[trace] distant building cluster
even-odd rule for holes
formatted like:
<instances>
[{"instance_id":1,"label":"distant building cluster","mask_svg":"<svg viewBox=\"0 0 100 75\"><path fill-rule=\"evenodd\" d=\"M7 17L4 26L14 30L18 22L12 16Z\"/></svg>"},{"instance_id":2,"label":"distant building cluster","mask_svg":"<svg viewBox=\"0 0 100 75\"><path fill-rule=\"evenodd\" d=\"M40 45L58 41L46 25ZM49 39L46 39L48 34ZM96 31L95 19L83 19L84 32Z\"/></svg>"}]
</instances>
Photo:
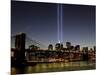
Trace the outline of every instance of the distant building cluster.
<instances>
[{"instance_id":1,"label":"distant building cluster","mask_svg":"<svg viewBox=\"0 0 100 75\"><path fill-rule=\"evenodd\" d=\"M54 48L52 44L49 44L48 49L49 50L57 50L70 51L80 51L80 45L73 46L71 43L72 42L66 42L66 48L64 47L62 43L56 43L55 47ZM93 48L88 49L88 47L83 47L82 50L84 52L93 51L97 50L96 49L95 45Z\"/></svg>"}]
</instances>

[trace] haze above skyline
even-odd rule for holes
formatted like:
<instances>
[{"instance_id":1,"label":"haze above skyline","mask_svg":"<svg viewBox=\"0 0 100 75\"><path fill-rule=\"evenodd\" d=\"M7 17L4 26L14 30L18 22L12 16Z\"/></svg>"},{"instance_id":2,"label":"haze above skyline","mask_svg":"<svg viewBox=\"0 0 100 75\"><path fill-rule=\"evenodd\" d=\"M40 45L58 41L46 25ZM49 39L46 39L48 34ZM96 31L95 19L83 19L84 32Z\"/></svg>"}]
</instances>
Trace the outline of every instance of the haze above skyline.
<instances>
[{"instance_id":1,"label":"haze above skyline","mask_svg":"<svg viewBox=\"0 0 100 75\"><path fill-rule=\"evenodd\" d=\"M55 3L50 3L32 2L26 2L16 1L12 1L11 6L11 35L14 35L20 32L24 32L25 33L34 40L38 40L39 41L45 45L46 45L46 47L50 44L51 44L55 45L58 41L57 32L57 4ZM81 5L74 5L68 4L64 4L62 5L63 11L63 43L65 47L65 42L69 41L70 43L71 41L72 45L76 45L78 44L82 46L87 46L91 47L95 45L96 45L96 33L95 26L96 28L95 17L95 6Z\"/></svg>"}]
</instances>

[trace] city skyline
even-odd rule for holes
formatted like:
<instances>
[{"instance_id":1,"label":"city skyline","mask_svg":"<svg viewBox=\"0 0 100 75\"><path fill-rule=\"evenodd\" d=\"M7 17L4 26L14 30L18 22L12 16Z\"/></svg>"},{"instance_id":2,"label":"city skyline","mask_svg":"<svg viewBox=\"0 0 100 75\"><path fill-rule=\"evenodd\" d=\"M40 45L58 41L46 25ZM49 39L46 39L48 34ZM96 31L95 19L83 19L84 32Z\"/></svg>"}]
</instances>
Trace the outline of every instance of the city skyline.
<instances>
[{"instance_id":1,"label":"city skyline","mask_svg":"<svg viewBox=\"0 0 100 75\"><path fill-rule=\"evenodd\" d=\"M11 10L11 26L12 32L11 30L11 35L13 35L20 32L24 32L33 39L41 41L41 43L43 43L47 48L49 44L51 44L55 45L58 41L57 36L58 36L57 31L57 4L55 3L46 3L30 2L12 1ZM65 47L65 45L64 43L68 41L72 43L72 45L78 45L92 47L96 45L96 40L95 23L95 6L81 5L75 5L67 4L63 4L62 6L63 12L62 16L63 20L63 43Z\"/></svg>"}]
</instances>

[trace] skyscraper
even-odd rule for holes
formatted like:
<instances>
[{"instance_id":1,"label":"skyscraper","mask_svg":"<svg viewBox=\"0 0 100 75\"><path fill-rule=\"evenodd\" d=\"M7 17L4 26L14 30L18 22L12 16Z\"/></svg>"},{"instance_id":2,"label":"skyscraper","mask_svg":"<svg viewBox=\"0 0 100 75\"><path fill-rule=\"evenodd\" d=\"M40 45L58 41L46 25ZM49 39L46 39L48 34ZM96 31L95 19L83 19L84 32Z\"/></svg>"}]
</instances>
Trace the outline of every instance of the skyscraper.
<instances>
[{"instance_id":1,"label":"skyscraper","mask_svg":"<svg viewBox=\"0 0 100 75\"><path fill-rule=\"evenodd\" d=\"M88 53L88 47L83 47L83 51L82 49L83 53Z\"/></svg>"},{"instance_id":2,"label":"skyscraper","mask_svg":"<svg viewBox=\"0 0 100 75\"><path fill-rule=\"evenodd\" d=\"M71 43L70 42L66 42L67 49L70 49L71 47Z\"/></svg>"},{"instance_id":3,"label":"skyscraper","mask_svg":"<svg viewBox=\"0 0 100 75\"><path fill-rule=\"evenodd\" d=\"M56 50L60 50L61 48L61 47L60 43L56 43L55 48Z\"/></svg>"},{"instance_id":4,"label":"skyscraper","mask_svg":"<svg viewBox=\"0 0 100 75\"><path fill-rule=\"evenodd\" d=\"M76 45L75 48L76 51L80 51L80 45Z\"/></svg>"},{"instance_id":5,"label":"skyscraper","mask_svg":"<svg viewBox=\"0 0 100 75\"><path fill-rule=\"evenodd\" d=\"M49 43L48 50L53 50L53 46L54 45L50 44Z\"/></svg>"},{"instance_id":6,"label":"skyscraper","mask_svg":"<svg viewBox=\"0 0 100 75\"><path fill-rule=\"evenodd\" d=\"M62 51L63 49L63 44L60 44L61 48Z\"/></svg>"}]
</instances>

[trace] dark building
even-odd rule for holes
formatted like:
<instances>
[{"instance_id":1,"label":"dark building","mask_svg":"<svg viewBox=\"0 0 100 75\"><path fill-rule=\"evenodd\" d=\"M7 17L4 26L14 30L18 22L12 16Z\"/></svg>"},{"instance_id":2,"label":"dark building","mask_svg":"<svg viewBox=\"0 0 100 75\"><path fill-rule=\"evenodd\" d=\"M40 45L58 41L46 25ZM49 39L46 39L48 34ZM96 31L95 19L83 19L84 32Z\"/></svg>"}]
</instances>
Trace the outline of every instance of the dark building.
<instances>
[{"instance_id":1,"label":"dark building","mask_svg":"<svg viewBox=\"0 0 100 75\"><path fill-rule=\"evenodd\" d=\"M60 43L56 43L55 48L56 50L60 50L61 48L61 44Z\"/></svg>"},{"instance_id":2,"label":"dark building","mask_svg":"<svg viewBox=\"0 0 100 75\"><path fill-rule=\"evenodd\" d=\"M94 48L94 53L96 53L96 46L92 47Z\"/></svg>"},{"instance_id":3,"label":"dark building","mask_svg":"<svg viewBox=\"0 0 100 75\"><path fill-rule=\"evenodd\" d=\"M89 57L88 59L88 47L83 47L83 51L82 49L83 52L82 57L83 61L88 61Z\"/></svg>"},{"instance_id":4,"label":"dark building","mask_svg":"<svg viewBox=\"0 0 100 75\"><path fill-rule=\"evenodd\" d=\"M58 50L63 50L63 44L59 43L58 42L55 46L55 49Z\"/></svg>"},{"instance_id":5,"label":"dark building","mask_svg":"<svg viewBox=\"0 0 100 75\"><path fill-rule=\"evenodd\" d=\"M70 42L66 42L67 49L70 49L71 47L71 43Z\"/></svg>"},{"instance_id":6,"label":"dark building","mask_svg":"<svg viewBox=\"0 0 100 75\"><path fill-rule=\"evenodd\" d=\"M54 45L50 44L49 43L48 50L53 50L53 46Z\"/></svg>"},{"instance_id":7,"label":"dark building","mask_svg":"<svg viewBox=\"0 0 100 75\"><path fill-rule=\"evenodd\" d=\"M74 50L74 46L71 46L70 49L71 50L73 51Z\"/></svg>"},{"instance_id":8,"label":"dark building","mask_svg":"<svg viewBox=\"0 0 100 75\"><path fill-rule=\"evenodd\" d=\"M63 50L63 44L59 45L61 46L61 50Z\"/></svg>"},{"instance_id":9,"label":"dark building","mask_svg":"<svg viewBox=\"0 0 100 75\"><path fill-rule=\"evenodd\" d=\"M82 49L83 53L88 53L88 47L83 47L83 51Z\"/></svg>"},{"instance_id":10,"label":"dark building","mask_svg":"<svg viewBox=\"0 0 100 75\"><path fill-rule=\"evenodd\" d=\"M55 48L56 50L60 50L60 43L56 43Z\"/></svg>"},{"instance_id":11,"label":"dark building","mask_svg":"<svg viewBox=\"0 0 100 75\"><path fill-rule=\"evenodd\" d=\"M94 49L90 48L89 52L93 52L93 50Z\"/></svg>"},{"instance_id":12,"label":"dark building","mask_svg":"<svg viewBox=\"0 0 100 75\"><path fill-rule=\"evenodd\" d=\"M75 47L75 51L80 51L80 45L76 45Z\"/></svg>"}]
</instances>

